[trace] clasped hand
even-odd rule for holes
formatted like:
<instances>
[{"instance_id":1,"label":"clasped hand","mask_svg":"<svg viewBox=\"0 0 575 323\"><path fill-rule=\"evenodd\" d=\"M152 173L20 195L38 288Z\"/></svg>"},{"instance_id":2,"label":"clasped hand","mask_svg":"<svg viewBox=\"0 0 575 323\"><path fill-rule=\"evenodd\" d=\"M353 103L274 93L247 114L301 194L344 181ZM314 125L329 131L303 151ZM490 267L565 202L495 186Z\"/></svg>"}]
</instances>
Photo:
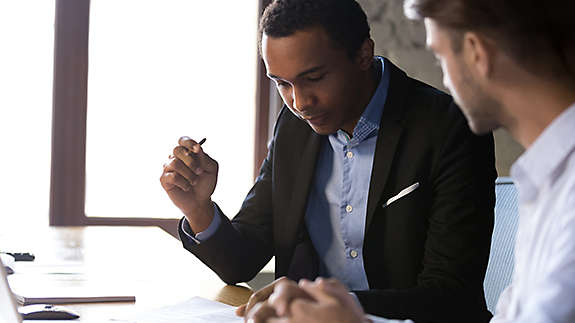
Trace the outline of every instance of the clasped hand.
<instances>
[{"instance_id":1,"label":"clasped hand","mask_svg":"<svg viewBox=\"0 0 575 323\"><path fill-rule=\"evenodd\" d=\"M369 322L359 304L341 283L334 279L317 278L314 282L307 280L300 280L299 284L286 278L282 277L253 294L247 304L240 306L235 313L244 317L246 322L290 323L296 322L301 323L309 322L320 323L326 322L357 323Z\"/></svg>"}]
</instances>

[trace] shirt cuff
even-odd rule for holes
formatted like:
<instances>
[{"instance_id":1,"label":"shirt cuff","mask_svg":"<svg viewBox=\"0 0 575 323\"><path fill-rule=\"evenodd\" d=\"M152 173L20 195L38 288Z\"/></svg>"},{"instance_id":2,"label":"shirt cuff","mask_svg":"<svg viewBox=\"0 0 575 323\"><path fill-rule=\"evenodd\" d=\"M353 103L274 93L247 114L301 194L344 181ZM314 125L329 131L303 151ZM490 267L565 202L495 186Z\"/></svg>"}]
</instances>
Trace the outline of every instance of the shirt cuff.
<instances>
[{"instance_id":1,"label":"shirt cuff","mask_svg":"<svg viewBox=\"0 0 575 323\"><path fill-rule=\"evenodd\" d=\"M373 323L413 323L413 321L411 320L395 320L387 319L380 317L368 314L368 315L364 316Z\"/></svg>"},{"instance_id":2,"label":"shirt cuff","mask_svg":"<svg viewBox=\"0 0 575 323\"><path fill-rule=\"evenodd\" d=\"M186 218L183 219L181 226L182 232L191 240L197 244L199 244L204 241L210 238L218 229L221 222L221 214L218 208L213 203L214 211L214 216L208 228L203 231L196 233L194 233L189 224Z\"/></svg>"}]
</instances>

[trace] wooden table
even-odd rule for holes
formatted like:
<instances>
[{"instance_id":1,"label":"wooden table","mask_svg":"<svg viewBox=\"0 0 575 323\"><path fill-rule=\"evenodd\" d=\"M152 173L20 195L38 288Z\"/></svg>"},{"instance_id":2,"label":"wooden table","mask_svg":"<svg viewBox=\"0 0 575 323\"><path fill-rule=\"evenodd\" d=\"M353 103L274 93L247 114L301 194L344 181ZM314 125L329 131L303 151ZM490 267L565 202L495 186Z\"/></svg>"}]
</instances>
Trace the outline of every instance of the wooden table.
<instances>
[{"instance_id":1,"label":"wooden table","mask_svg":"<svg viewBox=\"0 0 575 323\"><path fill-rule=\"evenodd\" d=\"M102 322L115 314L137 309L145 309L170 305L198 296L236 306L245 303L252 291L244 286L229 286L224 283L211 270L183 248L180 242L157 227L55 227L17 232L0 232L0 246L3 251L22 251L31 252L36 255L36 261L28 263L17 262L15 275L9 276L9 281L14 291L30 288L30 282L41 276L50 281L54 276L41 272L46 268L62 265L66 268L77 268L81 273L81 279L76 275L59 275L55 287L73 284L82 286L97 283L128 291L136 297L136 302L67 305L80 313L82 322Z\"/></svg>"}]
</instances>

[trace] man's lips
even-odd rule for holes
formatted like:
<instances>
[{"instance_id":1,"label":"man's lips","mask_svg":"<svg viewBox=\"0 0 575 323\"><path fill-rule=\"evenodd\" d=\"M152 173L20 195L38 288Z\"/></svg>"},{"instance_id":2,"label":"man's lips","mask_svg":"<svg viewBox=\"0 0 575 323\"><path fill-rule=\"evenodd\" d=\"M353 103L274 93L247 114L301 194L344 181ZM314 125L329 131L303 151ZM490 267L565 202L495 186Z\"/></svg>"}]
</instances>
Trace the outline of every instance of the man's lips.
<instances>
[{"instance_id":1,"label":"man's lips","mask_svg":"<svg viewBox=\"0 0 575 323\"><path fill-rule=\"evenodd\" d=\"M323 120L329 114L325 113L321 113L319 114L308 116L303 116L303 119L312 123L315 123Z\"/></svg>"}]
</instances>

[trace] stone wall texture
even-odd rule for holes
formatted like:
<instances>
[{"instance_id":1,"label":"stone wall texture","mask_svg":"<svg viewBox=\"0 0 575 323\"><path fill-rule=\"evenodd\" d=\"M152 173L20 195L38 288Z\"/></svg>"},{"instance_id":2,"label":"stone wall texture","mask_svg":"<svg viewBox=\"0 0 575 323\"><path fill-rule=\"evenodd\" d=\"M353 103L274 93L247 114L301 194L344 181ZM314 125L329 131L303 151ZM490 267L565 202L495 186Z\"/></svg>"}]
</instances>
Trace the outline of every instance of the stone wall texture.
<instances>
[{"instance_id":1,"label":"stone wall texture","mask_svg":"<svg viewBox=\"0 0 575 323\"><path fill-rule=\"evenodd\" d=\"M357 0L366 12L370 23L372 37L376 44L375 51L377 55L385 56L408 73L412 77L432 85L445 91L442 82L442 73L433 56L425 47L425 31L422 23L408 20L403 13L403 0ZM518 144L504 130L498 130L494 133L496 144L496 162L499 176L508 176L510 166L523 151L522 147Z\"/></svg>"}]
</instances>

